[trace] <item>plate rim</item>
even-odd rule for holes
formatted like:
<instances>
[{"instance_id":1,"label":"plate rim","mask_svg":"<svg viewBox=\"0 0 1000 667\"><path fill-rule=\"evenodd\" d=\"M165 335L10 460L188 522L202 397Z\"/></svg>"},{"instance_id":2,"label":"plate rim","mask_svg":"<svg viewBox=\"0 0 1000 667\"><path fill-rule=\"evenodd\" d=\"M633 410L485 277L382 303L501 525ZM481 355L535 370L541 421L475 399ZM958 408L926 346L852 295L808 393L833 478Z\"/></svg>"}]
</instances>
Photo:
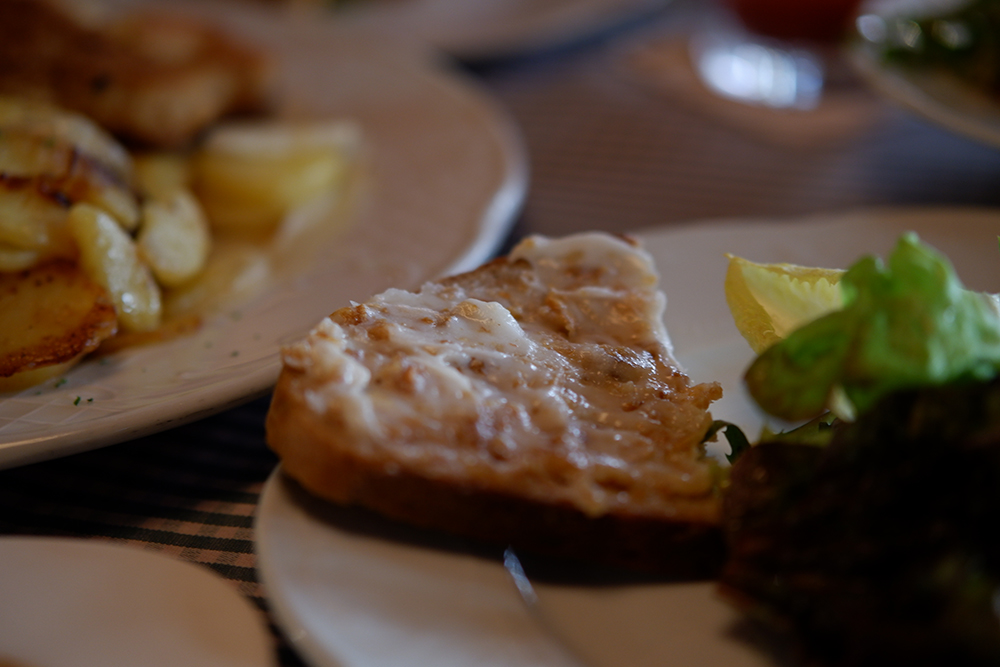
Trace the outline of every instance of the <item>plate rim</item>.
<instances>
[{"instance_id":1,"label":"plate rim","mask_svg":"<svg viewBox=\"0 0 1000 667\"><path fill-rule=\"evenodd\" d=\"M847 62L871 88L898 106L943 128L962 136L993 147L1000 147L1000 98L994 99L944 72L915 70L901 66L882 63L877 47L857 36L844 49Z\"/></svg>"}]
</instances>

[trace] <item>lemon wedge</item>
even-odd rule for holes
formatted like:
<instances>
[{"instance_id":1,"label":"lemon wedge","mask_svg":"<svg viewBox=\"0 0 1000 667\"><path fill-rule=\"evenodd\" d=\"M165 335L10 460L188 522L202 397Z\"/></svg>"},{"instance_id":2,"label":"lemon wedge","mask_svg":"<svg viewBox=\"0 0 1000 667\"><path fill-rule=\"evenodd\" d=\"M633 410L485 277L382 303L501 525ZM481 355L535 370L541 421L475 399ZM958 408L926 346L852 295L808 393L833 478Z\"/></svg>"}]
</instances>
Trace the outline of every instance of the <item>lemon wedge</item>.
<instances>
[{"instance_id":1,"label":"lemon wedge","mask_svg":"<svg viewBox=\"0 0 1000 667\"><path fill-rule=\"evenodd\" d=\"M729 264L725 279L725 296L736 326L755 353L759 354L802 325L842 306L839 282L844 270L806 267L786 263L770 264L757 263L727 253Z\"/></svg>"}]
</instances>

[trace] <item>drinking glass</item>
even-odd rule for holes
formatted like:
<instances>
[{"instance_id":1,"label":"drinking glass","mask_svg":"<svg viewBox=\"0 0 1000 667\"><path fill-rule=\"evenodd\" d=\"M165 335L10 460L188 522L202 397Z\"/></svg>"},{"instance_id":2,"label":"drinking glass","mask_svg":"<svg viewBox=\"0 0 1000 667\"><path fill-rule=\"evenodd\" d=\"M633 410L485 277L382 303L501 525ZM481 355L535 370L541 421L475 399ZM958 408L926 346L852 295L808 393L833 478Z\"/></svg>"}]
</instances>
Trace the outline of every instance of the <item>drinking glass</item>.
<instances>
[{"instance_id":1,"label":"drinking glass","mask_svg":"<svg viewBox=\"0 0 1000 667\"><path fill-rule=\"evenodd\" d=\"M831 76L835 45L847 33L861 0L723 0L708 26L691 39L691 56L699 76L710 89L721 96L743 102L776 108L811 109L818 105Z\"/></svg>"}]
</instances>

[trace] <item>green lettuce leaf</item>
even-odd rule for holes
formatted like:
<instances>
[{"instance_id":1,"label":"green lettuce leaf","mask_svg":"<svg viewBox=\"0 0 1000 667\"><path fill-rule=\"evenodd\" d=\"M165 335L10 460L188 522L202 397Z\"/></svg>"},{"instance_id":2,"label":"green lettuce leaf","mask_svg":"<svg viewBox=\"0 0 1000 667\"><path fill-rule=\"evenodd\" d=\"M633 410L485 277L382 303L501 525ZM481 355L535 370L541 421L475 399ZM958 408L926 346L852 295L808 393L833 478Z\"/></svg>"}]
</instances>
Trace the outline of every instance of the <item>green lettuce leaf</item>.
<instances>
[{"instance_id":1,"label":"green lettuce leaf","mask_svg":"<svg viewBox=\"0 0 1000 667\"><path fill-rule=\"evenodd\" d=\"M997 375L1000 368L1000 314L988 295L964 289L948 259L919 240L915 233L903 234L886 263L871 255L861 259L846 272L841 280L844 307L810 322L763 352L750 367L745 377L750 394L766 413L791 421L811 419L828 410L849 421L872 406L880 397L899 389L939 385L964 379L986 380Z\"/></svg>"}]
</instances>

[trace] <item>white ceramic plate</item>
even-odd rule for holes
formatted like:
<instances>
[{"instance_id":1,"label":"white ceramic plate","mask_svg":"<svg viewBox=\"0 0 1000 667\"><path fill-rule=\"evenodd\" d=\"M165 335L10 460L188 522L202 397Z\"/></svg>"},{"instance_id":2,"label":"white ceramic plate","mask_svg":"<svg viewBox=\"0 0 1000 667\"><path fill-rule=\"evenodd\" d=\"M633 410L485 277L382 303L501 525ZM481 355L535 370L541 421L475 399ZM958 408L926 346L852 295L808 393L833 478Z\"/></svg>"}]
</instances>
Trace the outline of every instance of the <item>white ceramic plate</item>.
<instances>
[{"instance_id":1,"label":"white ceramic plate","mask_svg":"<svg viewBox=\"0 0 1000 667\"><path fill-rule=\"evenodd\" d=\"M532 582L537 603L520 605L518 589L505 571L501 553L473 553L388 524L362 512L339 510L307 496L278 469L267 484L258 513L256 528L259 570L278 621L303 656L315 667L371 667L387 665L541 665L560 667L580 661L593 667L641 667L653 665L749 667L770 664L770 659L742 638L738 616L714 597L711 584L611 584ZM902 231L913 230L951 257L968 287L1000 292L1000 254L996 248L1000 211L943 210L878 210L777 222L750 220L719 221L646 230L638 233L656 259L668 299L666 321L679 358L696 381L721 380L727 396L712 410L717 417L737 422L753 434L762 420L743 395L739 376L753 356L732 325L722 286L728 251L762 262L791 262L816 266L845 267L866 252L886 255Z\"/></svg>"},{"instance_id":2,"label":"white ceramic plate","mask_svg":"<svg viewBox=\"0 0 1000 667\"><path fill-rule=\"evenodd\" d=\"M743 393L740 377L753 355L733 326L721 286L727 263L723 253L731 252L755 261L845 268L865 252L886 256L902 232L910 230L949 256L967 287L990 292L1000 291L1000 252L997 248L1000 211L933 209L929 210L868 210L849 214L779 222L735 220L680 228L651 229L639 234L656 259L668 299L666 321L680 361L696 381L720 380L726 397L713 408L714 416L741 424L749 435L756 433L763 420ZM726 604L715 598L713 584L565 585L535 581L536 611L545 624L592 667L650 667L666 663L676 667L752 667L775 664L771 656L754 648L755 637Z\"/></svg>"},{"instance_id":3,"label":"white ceramic plate","mask_svg":"<svg viewBox=\"0 0 1000 667\"><path fill-rule=\"evenodd\" d=\"M341 18L354 24L376 28L386 33L389 38L406 40L435 47L455 56L474 60L517 55L562 45L648 14L667 4L667 0L478 0L474 2L467 0L360 0L340 12Z\"/></svg>"},{"instance_id":4,"label":"white ceramic plate","mask_svg":"<svg viewBox=\"0 0 1000 667\"><path fill-rule=\"evenodd\" d=\"M923 117L952 131L993 146L1000 146L1000 99L975 89L947 73L888 65L883 62L878 48L869 42L859 38L847 48L848 59L872 88L897 104ZM870 3L869 11L877 15L890 15L900 12L908 16L915 12L927 11L934 6L935 0L886 0ZM955 6L954 0L936 0L938 4Z\"/></svg>"},{"instance_id":5,"label":"white ceramic plate","mask_svg":"<svg viewBox=\"0 0 1000 667\"><path fill-rule=\"evenodd\" d=\"M128 547L98 541L57 538L5 537L0 542L0 663L28 667L101 667L142 664L151 667L269 667L275 664L274 648L262 614L230 584L205 567Z\"/></svg>"},{"instance_id":6,"label":"white ceramic plate","mask_svg":"<svg viewBox=\"0 0 1000 667\"><path fill-rule=\"evenodd\" d=\"M79 366L65 378L13 395L0 395L0 467L26 463L120 441L206 415L267 391L278 376L278 346L299 337L332 310L392 286L412 286L441 274L474 267L487 258L504 237L522 202L526 186L526 162L519 134L503 112L476 86L447 72L430 69L423 59L362 34L338 32L332 19L246 10L226 15L219 4L205 3L229 29L270 47L278 57L284 91L280 113L288 117L353 119L360 126L364 144L359 191L347 213L347 229L311 243L292 244L278 256L279 272L255 300L212 319L198 333L168 343L131 350Z\"/></svg>"},{"instance_id":7,"label":"white ceramic plate","mask_svg":"<svg viewBox=\"0 0 1000 667\"><path fill-rule=\"evenodd\" d=\"M313 667L508 667L571 667L576 664L559 644L545 632L522 601L496 553L467 551L464 547L427 539L418 532L402 529L362 512L344 511L308 496L278 469L267 482L257 512L255 528L258 571L273 614L297 652Z\"/></svg>"}]
</instances>

